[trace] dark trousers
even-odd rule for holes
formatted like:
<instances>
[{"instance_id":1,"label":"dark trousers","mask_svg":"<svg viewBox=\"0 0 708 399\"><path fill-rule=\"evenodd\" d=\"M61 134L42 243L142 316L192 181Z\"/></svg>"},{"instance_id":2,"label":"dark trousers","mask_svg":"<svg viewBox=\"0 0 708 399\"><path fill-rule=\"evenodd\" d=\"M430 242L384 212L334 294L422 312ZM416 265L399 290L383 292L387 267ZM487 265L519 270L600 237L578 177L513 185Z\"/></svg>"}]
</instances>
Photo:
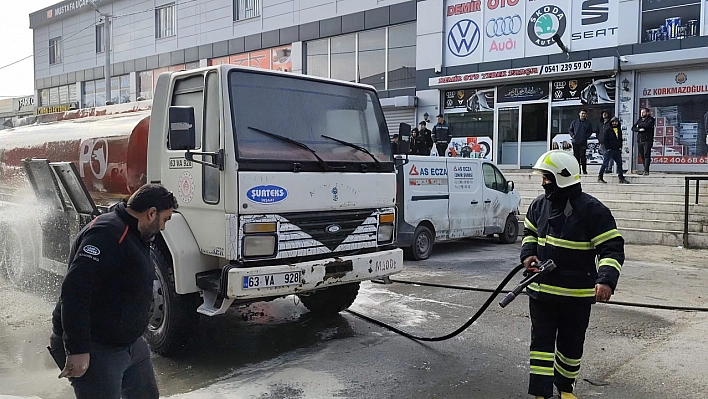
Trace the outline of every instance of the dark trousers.
<instances>
[{"instance_id":1,"label":"dark trousers","mask_svg":"<svg viewBox=\"0 0 708 399\"><path fill-rule=\"evenodd\" d=\"M587 174L587 145L580 144L576 143L572 143L573 153L576 159L580 165L583 173Z\"/></svg>"},{"instance_id":2,"label":"dark trousers","mask_svg":"<svg viewBox=\"0 0 708 399\"><path fill-rule=\"evenodd\" d=\"M144 339L140 337L132 344L125 346L111 346L95 342L91 342L89 367L85 374L78 378L69 378L77 399L159 399L159 394L150 357L150 351ZM53 334L50 339L50 347L54 353L60 353L60 357L65 357L61 338Z\"/></svg>"},{"instance_id":3,"label":"dark trousers","mask_svg":"<svg viewBox=\"0 0 708 399\"><path fill-rule=\"evenodd\" d=\"M605 150L603 157L603 163L600 169L599 174L599 178L602 178L606 169L611 166L613 162L617 165L619 179L622 180L623 178L623 174L622 163L621 150Z\"/></svg>"},{"instance_id":4,"label":"dark trousers","mask_svg":"<svg viewBox=\"0 0 708 399\"><path fill-rule=\"evenodd\" d=\"M440 157L445 157L447 152L448 147L448 143L436 143L436 146L439 158Z\"/></svg>"},{"instance_id":5,"label":"dark trousers","mask_svg":"<svg viewBox=\"0 0 708 399\"><path fill-rule=\"evenodd\" d=\"M649 172L649 168L651 163L651 150L654 142L644 141L646 142L639 142L638 147L639 155L642 157L644 170L645 172Z\"/></svg>"},{"instance_id":6,"label":"dark trousers","mask_svg":"<svg viewBox=\"0 0 708 399\"><path fill-rule=\"evenodd\" d=\"M529 394L549 398L553 396L553 384L561 391L572 393L579 372L583 349L586 330L588 326L591 308L591 304L554 301L542 301L529 298L530 314L532 326L530 353L530 369Z\"/></svg>"}]
</instances>

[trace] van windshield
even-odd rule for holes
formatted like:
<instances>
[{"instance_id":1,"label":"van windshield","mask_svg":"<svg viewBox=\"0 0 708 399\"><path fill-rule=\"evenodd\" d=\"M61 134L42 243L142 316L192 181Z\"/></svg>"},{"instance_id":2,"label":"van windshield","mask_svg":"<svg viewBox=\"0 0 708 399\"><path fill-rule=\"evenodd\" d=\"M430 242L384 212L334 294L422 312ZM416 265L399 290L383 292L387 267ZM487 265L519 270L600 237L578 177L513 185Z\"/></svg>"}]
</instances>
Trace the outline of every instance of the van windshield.
<instances>
[{"instance_id":1,"label":"van windshield","mask_svg":"<svg viewBox=\"0 0 708 399\"><path fill-rule=\"evenodd\" d=\"M380 165L387 165L385 169L392 169L392 158L386 123L374 90L302 78L281 76L249 71L231 71L229 77L235 139L240 169L250 164L258 165L258 169L291 169L294 162L301 164L304 170L344 170L355 165L358 169L365 163L370 171L381 170Z\"/></svg>"}]
</instances>

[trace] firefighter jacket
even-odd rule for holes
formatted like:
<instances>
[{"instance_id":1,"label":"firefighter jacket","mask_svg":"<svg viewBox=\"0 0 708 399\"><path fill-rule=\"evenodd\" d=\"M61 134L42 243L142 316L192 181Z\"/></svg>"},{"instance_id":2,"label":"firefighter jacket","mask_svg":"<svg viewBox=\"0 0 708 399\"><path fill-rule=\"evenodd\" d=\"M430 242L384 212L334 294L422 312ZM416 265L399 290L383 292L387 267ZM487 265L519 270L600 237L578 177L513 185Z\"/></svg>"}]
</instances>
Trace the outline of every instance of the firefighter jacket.
<instances>
[{"instance_id":1,"label":"firefighter jacket","mask_svg":"<svg viewBox=\"0 0 708 399\"><path fill-rule=\"evenodd\" d=\"M571 299L594 303L594 288L597 283L607 284L614 293L624 259L624 241L617 229L615 221L609 209L594 197L582 192L579 183L566 189L569 195L561 201L551 201L543 194L533 201L528 210L525 221L524 238L522 243L521 260L535 254L541 261L552 259L558 267L527 287L527 292L531 298L543 300L566 300Z\"/></svg>"}]
</instances>

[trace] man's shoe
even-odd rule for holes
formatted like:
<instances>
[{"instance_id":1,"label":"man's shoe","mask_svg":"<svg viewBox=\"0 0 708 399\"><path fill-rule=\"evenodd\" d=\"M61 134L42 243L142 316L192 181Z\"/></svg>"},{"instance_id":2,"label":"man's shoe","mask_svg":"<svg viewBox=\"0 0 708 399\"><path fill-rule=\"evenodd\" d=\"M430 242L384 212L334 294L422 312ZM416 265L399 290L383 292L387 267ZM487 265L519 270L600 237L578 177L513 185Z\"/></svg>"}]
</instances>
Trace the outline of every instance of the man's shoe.
<instances>
[{"instance_id":1,"label":"man's shoe","mask_svg":"<svg viewBox=\"0 0 708 399\"><path fill-rule=\"evenodd\" d=\"M644 171L643 174L645 176L649 176L649 172L648 171Z\"/></svg>"},{"instance_id":2,"label":"man's shoe","mask_svg":"<svg viewBox=\"0 0 708 399\"><path fill-rule=\"evenodd\" d=\"M627 180L623 178L622 177L619 181L620 184L629 184L631 183Z\"/></svg>"},{"instance_id":3,"label":"man's shoe","mask_svg":"<svg viewBox=\"0 0 708 399\"><path fill-rule=\"evenodd\" d=\"M560 399L578 399L576 396L571 393L565 392L561 392L560 397Z\"/></svg>"},{"instance_id":4,"label":"man's shoe","mask_svg":"<svg viewBox=\"0 0 708 399\"><path fill-rule=\"evenodd\" d=\"M599 177L597 181L598 183L602 183L606 184L607 182L601 177Z\"/></svg>"}]
</instances>

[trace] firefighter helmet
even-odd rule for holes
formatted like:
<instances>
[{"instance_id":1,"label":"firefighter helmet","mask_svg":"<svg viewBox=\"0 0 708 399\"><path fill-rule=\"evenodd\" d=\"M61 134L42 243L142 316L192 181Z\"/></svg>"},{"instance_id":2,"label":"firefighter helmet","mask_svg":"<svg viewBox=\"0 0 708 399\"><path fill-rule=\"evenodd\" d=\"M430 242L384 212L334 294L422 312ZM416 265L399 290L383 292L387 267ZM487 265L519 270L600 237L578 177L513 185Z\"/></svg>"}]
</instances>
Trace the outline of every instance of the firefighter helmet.
<instances>
[{"instance_id":1,"label":"firefighter helmet","mask_svg":"<svg viewBox=\"0 0 708 399\"><path fill-rule=\"evenodd\" d=\"M551 173L555 176L556 184L559 188L563 188L571 186L580 182L580 166L574 156L568 152L561 150L551 150L540 156L533 168L534 169L543 173Z\"/></svg>"}]
</instances>

